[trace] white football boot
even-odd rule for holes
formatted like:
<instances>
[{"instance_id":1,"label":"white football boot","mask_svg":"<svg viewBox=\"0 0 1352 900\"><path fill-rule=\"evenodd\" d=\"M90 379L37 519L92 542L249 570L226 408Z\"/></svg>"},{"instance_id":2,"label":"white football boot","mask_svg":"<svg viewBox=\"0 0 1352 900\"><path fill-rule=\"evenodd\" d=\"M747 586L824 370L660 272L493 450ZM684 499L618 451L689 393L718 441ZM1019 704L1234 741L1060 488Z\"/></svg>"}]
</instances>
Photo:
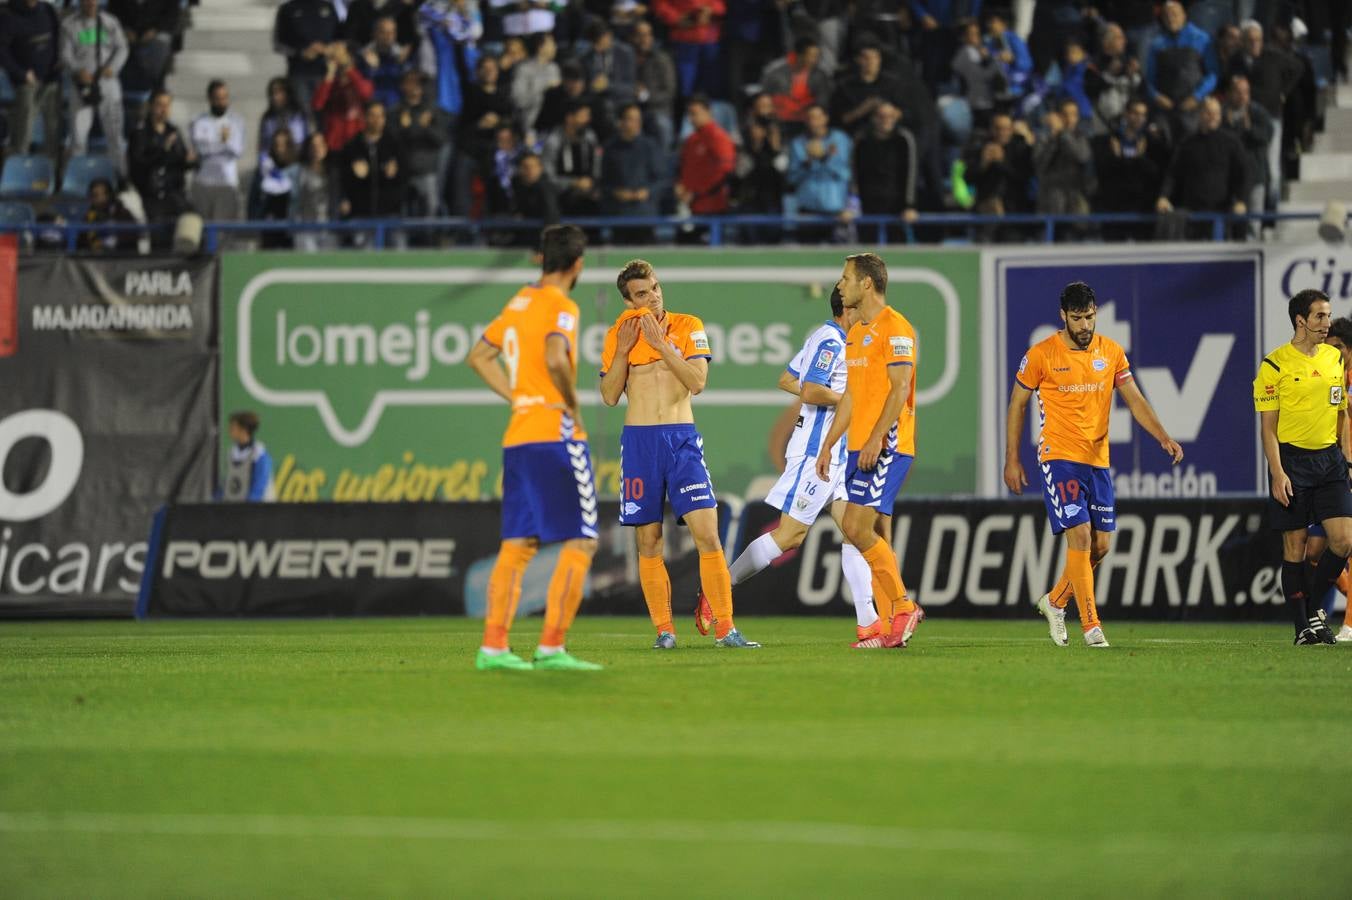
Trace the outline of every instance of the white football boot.
<instances>
[{"instance_id":1,"label":"white football boot","mask_svg":"<svg viewBox=\"0 0 1352 900\"><path fill-rule=\"evenodd\" d=\"M1058 646L1068 646L1068 636L1065 621L1066 609L1059 609L1050 603L1049 594L1043 594L1037 602L1036 607L1048 623L1051 640Z\"/></svg>"},{"instance_id":2,"label":"white football boot","mask_svg":"<svg viewBox=\"0 0 1352 900\"><path fill-rule=\"evenodd\" d=\"M1352 642L1352 626L1345 624L1339 629L1335 637L1335 640L1340 643L1347 643Z\"/></svg>"},{"instance_id":3,"label":"white football boot","mask_svg":"<svg viewBox=\"0 0 1352 900\"><path fill-rule=\"evenodd\" d=\"M1084 639L1087 646L1091 648L1107 648L1110 646L1100 625L1095 627L1084 633Z\"/></svg>"}]
</instances>

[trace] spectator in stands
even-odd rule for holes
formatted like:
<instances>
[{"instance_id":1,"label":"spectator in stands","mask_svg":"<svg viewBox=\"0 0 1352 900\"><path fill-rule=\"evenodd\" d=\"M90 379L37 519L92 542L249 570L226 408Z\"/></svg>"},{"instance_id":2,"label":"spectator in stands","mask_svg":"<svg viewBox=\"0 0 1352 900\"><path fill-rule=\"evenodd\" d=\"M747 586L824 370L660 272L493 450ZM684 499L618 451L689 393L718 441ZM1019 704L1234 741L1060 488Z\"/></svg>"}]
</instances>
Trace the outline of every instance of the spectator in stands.
<instances>
[{"instance_id":1,"label":"spectator in stands","mask_svg":"<svg viewBox=\"0 0 1352 900\"><path fill-rule=\"evenodd\" d=\"M831 96L831 119L836 126L850 132L866 124L876 108L886 102L900 104L900 85L896 76L884 71L881 47L871 37L859 41L854 58L855 70L838 82Z\"/></svg>"},{"instance_id":2,"label":"spectator in stands","mask_svg":"<svg viewBox=\"0 0 1352 900\"><path fill-rule=\"evenodd\" d=\"M561 71L556 61L557 47L553 34L542 34L531 37L531 57L517 65L510 92L512 101L518 112L521 123L530 139L536 134L536 121L543 106L546 92L561 83Z\"/></svg>"},{"instance_id":3,"label":"spectator in stands","mask_svg":"<svg viewBox=\"0 0 1352 900\"><path fill-rule=\"evenodd\" d=\"M836 61L843 61L846 50L846 36L849 24L848 15L851 6L856 5L846 0L793 0L789 3L791 19L810 21L814 26L824 57ZM833 70L832 76L840 75L839 71Z\"/></svg>"},{"instance_id":4,"label":"spectator in stands","mask_svg":"<svg viewBox=\"0 0 1352 900\"><path fill-rule=\"evenodd\" d=\"M1085 46L1087 27L1092 6L1079 0L1037 0L1034 6L1032 28L1028 38L1028 44L1036 72L1046 72L1062 57L1066 44L1072 40Z\"/></svg>"},{"instance_id":5,"label":"spectator in stands","mask_svg":"<svg viewBox=\"0 0 1352 900\"><path fill-rule=\"evenodd\" d=\"M272 137L277 131L286 130L291 134L294 147L301 148L309 131L309 117L297 101L294 89L289 80L283 77L275 77L269 81L267 90L268 98L268 107L259 120L258 139L259 158L267 155L272 145Z\"/></svg>"},{"instance_id":6,"label":"spectator in stands","mask_svg":"<svg viewBox=\"0 0 1352 900\"><path fill-rule=\"evenodd\" d=\"M991 120L989 133L978 137L968 155L967 166L968 178L975 191L977 212L998 215L1031 211L1031 183L1033 176L1032 146L1035 140L1024 122L1015 123L1008 113L996 113Z\"/></svg>"},{"instance_id":7,"label":"spectator in stands","mask_svg":"<svg viewBox=\"0 0 1352 900\"><path fill-rule=\"evenodd\" d=\"M654 0L652 8L654 15L667 26L670 44L676 69L680 94L684 97L699 91L711 96L721 96L720 48L722 17L726 11L725 0Z\"/></svg>"},{"instance_id":8,"label":"spectator in stands","mask_svg":"<svg viewBox=\"0 0 1352 900\"><path fill-rule=\"evenodd\" d=\"M560 66L561 84L546 91L540 113L537 117L535 125L537 133L549 133L561 125L567 110L578 103L586 104L591 108L593 126L604 141L608 137L609 118L604 114L600 100L589 92L584 72L580 64L574 60L568 60Z\"/></svg>"},{"instance_id":9,"label":"spectator in stands","mask_svg":"<svg viewBox=\"0 0 1352 900\"><path fill-rule=\"evenodd\" d=\"M405 201L405 214L417 217L431 217L439 214L444 187L444 174L449 161L451 118L426 95L426 78L419 70L405 72L401 83L402 101L392 112L395 136L401 147L407 170L408 194Z\"/></svg>"},{"instance_id":10,"label":"spectator in stands","mask_svg":"<svg viewBox=\"0 0 1352 900\"><path fill-rule=\"evenodd\" d=\"M108 145L108 155L115 163L120 173L126 174L122 93L118 74L128 58L128 46L118 21L110 14L99 10L98 0L80 0L79 8L62 22L61 60L75 87L75 94L70 98L71 118L71 155L82 156L87 153L87 141L96 113Z\"/></svg>"},{"instance_id":11,"label":"spectator in stands","mask_svg":"<svg viewBox=\"0 0 1352 900\"><path fill-rule=\"evenodd\" d=\"M927 82L931 84L940 84L949 80L951 63L955 58L955 52L963 36L963 17L979 15L981 3L967 3L962 0L910 0L909 7L912 19L918 30L915 43L915 53ZM1049 2L1042 0L1038 10Z\"/></svg>"},{"instance_id":12,"label":"spectator in stands","mask_svg":"<svg viewBox=\"0 0 1352 900\"><path fill-rule=\"evenodd\" d=\"M913 134L901 125L903 113L892 103L884 101L875 108L870 118L870 127L860 132L854 147L853 166L862 212L867 215L891 215L911 221L916 220L918 157L917 147Z\"/></svg>"},{"instance_id":13,"label":"spectator in stands","mask_svg":"<svg viewBox=\"0 0 1352 900\"><path fill-rule=\"evenodd\" d=\"M1242 43L1242 37L1238 26L1231 24L1225 24L1217 32L1215 38L1215 48L1218 67L1218 80L1222 82L1228 78L1231 66L1241 51Z\"/></svg>"},{"instance_id":14,"label":"spectator in stands","mask_svg":"<svg viewBox=\"0 0 1352 900\"><path fill-rule=\"evenodd\" d=\"M1026 44L1018 34L1009 30L1006 18L1000 12L988 12L986 18L986 29L984 42L996 64L1005 83L1004 93L1009 99L1016 100L1023 97L1027 91L1033 74L1033 61Z\"/></svg>"},{"instance_id":15,"label":"spectator in stands","mask_svg":"<svg viewBox=\"0 0 1352 900\"><path fill-rule=\"evenodd\" d=\"M784 174L789 164L780 125L774 113L773 104L768 95L761 94L752 100L743 119L742 131L744 139L739 151L735 171L735 201L739 214L783 215L783 199L786 185ZM751 243L776 243L780 238L779 227L754 226L744 231L744 239Z\"/></svg>"},{"instance_id":16,"label":"spectator in stands","mask_svg":"<svg viewBox=\"0 0 1352 900\"><path fill-rule=\"evenodd\" d=\"M1164 178L1156 205L1157 211L1162 214L1171 212L1176 208L1199 212L1230 212L1241 214L1246 211L1250 185L1249 162L1239 141L1230 133L1221 129L1222 113L1219 101L1214 97L1207 97L1200 106L1198 130L1180 142ZM1213 231L1209 222L1189 223L1186 236L1190 239L1208 239Z\"/></svg>"},{"instance_id":17,"label":"spectator in stands","mask_svg":"<svg viewBox=\"0 0 1352 900\"><path fill-rule=\"evenodd\" d=\"M83 219L86 224L116 223L121 224L133 223L135 219L122 203L117 199L112 184L105 178L96 178L89 184L87 196L89 203ZM84 230L79 237L79 245L82 250L93 253L108 252L134 253L137 247L137 234L132 230L109 230Z\"/></svg>"},{"instance_id":18,"label":"spectator in stands","mask_svg":"<svg viewBox=\"0 0 1352 900\"><path fill-rule=\"evenodd\" d=\"M278 9L274 23L273 38L274 48L287 57L287 75L296 90L297 100L303 109L321 109L311 101L325 76L332 58L331 45L340 40L341 21L330 0L287 0Z\"/></svg>"},{"instance_id":19,"label":"spectator in stands","mask_svg":"<svg viewBox=\"0 0 1352 900\"><path fill-rule=\"evenodd\" d=\"M526 38L520 37L510 37L504 43L502 53L498 56L499 70L499 83L502 89L510 95L512 85L516 71L516 66L529 58L526 46Z\"/></svg>"},{"instance_id":20,"label":"spectator in stands","mask_svg":"<svg viewBox=\"0 0 1352 900\"><path fill-rule=\"evenodd\" d=\"M339 211L343 218L350 219L398 217L405 193L405 164L399 145L386 126L386 109L379 101L372 100L365 108L365 126L362 132L349 141L340 153L338 166L342 187Z\"/></svg>"},{"instance_id":21,"label":"spectator in stands","mask_svg":"<svg viewBox=\"0 0 1352 900\"><path fill-rule=\"evenodd\" d=\"M374 90L371 83L354 64L349 47L340 41L329 46L325 52L326 70L323 79L314 91L312 105L317 115L319 127L325 134L327 145L332 153L339 153L351 138L362 131L365 126L364 105L372 99Z\"/></svg>"},{"instance_id":22,"label":"spectator in stands","mask_svg":"<svg viewBox=\"0 0 1352 900\"><path fill-rule=\"evenodd\" d=\"M1044 120L1047 134L1035 144L1032 155L1034 168L1038 181L1036 207L1038 212L1052 215L1069 214L1085 215L1090 212L1089 197L1092 191L1092 151L1088 140L1079 130L1079 105L1072 99L1066 98L1057 108L1046 113Z\"/></svg>"},{"instance_id":23,"label":"spectator in stands","mask_svg":"<svg viewBox=\"0 0 1352 900\"><path fill-rule=\"evenodd\" d=\"M426 0L418 9L418 21L421 34L419 66L425 74L434 79L436 103L449 114L455 116L460 113L463 97L463 83L467 80L466 75L475 68L478 55L477 42L484 30L476 0Z\"/></svg>"},{"instance_id":24,"label":"spectator in stands","mask_svg":"<svg viewBox=\"0 0 1352 900\"><path fill-rule=\"evenodd\" d=\"M1264 209L1271 177L1268 162L1268 154L1275 132L1273 121L1265 109L1251 100L1249 80L1242 74L1231 75L1226 86L1222 111L1222 129L1237 138L1249 161L1249 191L1246 200L1247 210L1260 213ZM1262 222L1254 221L1250 231L1257 237L1261 231Z\"/></svg>"},{"instance_id":25,"label":"spectator in stands","mask_svg":"<svg viewBox=\"0 0 1352 900\"><path fill-rule=\"evenodd\" d=\"M288 221L294 215L300 166L297 156L298 149L289 130L281 128L273 133L267 150L260 159L258 174L259 182L259 197L257 209L251 211L250 217L270 221ZM262 249L289 249L294 245L290 235L286 229L268 229L260 234Z\"/></svg>"},{"instance_id":26,"label":"spectator in stands","mask_svg":"<svg viewBox=\"0 0 1352 900\"><path fill-rule=\"evenodd\" d=\"M413 68L410 60L412 45L402 45L397 42L398 33L395 18L383 15L374 23L374 39L361 51L360 60L363 75L373 84L373 99L378 100L388 108L392 108L400 102L400 83L404 73Z\"/></svg>"},{"instance_id":27,"label":"spectator in stands","mask_svg":"<svg viewBox=\"0 0 1352 900\"><path fill-rule=\"evenodd\" d=\"M601 147L597 136L590 127L591 108L583 103L574 103L568 110L562 126L549 134L543 143L542 164L549 179L559 190L559 205L563 214L571 216L595 216L598 212L598 184L601 174Z\"/></svg>"},{"instance_id":28,"label":"spectator in stands","mask_svg":"<svg viewBox=\"0 0 1352 900\"><path fill-rule=\"evenodd\" d=\"M191 195L193 208L205 219L227 221L240 219L241 207L238 161L245 151L245 124L242 117L229 109L230 98L228 87L224 81L214 80L208 86L209 111L198 116L190 125L190 136L199 160Z\"/></svg>"},{"instance_id":29,"label":"spectator in stands","mask_svg":"<svg viewBox=\"0 0 1352 900\"><path fill-rule=\"evenodd\" d=\"M1158 33L1156 14L1157 0L1101 0L1093 5L1099 9L1103 22L1116 24L1124 31L1128 53L1136 58L1140 67L1144 69L1153 42Z\"/></svg>"},{"instance_id":30,"label":"spectator in stands","mask_svg":"<svg viewBox=\"0 0 1352 900\"><path fill-rule=\"evenodd\" d=\"M189 143L169 119L172 98L168 91L158 90L152 95L146 116L132 136L128 162L129 175L140 196L147 221L153 224L171 223L191 208L186 197L186 171L197 163L197 157ZM152 233L152 246L165 250L172 242L172 229L160 228Z\"/></svg>"},{"instance_id":31,"label":"spectator in stands","mask_svg":"<svg viewBox=\"0 0 1352 900\"><path fill-rule=\"evenodd\" d=\"M556 188L546 174L540 157L531 151L521 155L512 187L510 212L513 217L538 221L545 225L558 223L560 217L560 207ZM536 235L534 231L516 230L514 244L529 245L535 242Z\"/></svg>"},{"instance_id":32,"label":"spectator in stands","mask_svg":"<svg viewBox=\"0 0 1352 900\"><path fill-rule=\"evenodd\" d=\"M554 31L556 21L555 4L550 0L488 0L488 5L494 10L494 14L501 17L503 34L508 37L522 37Z\"/></svg>"},{"instance_id":33,"label":"spectator in stands","mask_svg":"<svg viewBox=\"0 0 1352 900\"><path fill-rule=\"evenodd\" d=\"M1126 109L1128 103L1139 94L1142 81L1141 66L1138 58L1128 52L1126 32L1119 25L1108 23L1103 29L1100 44L1100 51L1086 76L1085 90L1093 105L1095 131L1102 133L1110 129Z\"/></svg>"},{"instance_id":34,"label":"spectator in stands","mask_svg":"<svg viewBox=\"0 0 1352 900\"><path fill-rule=\"evenodd\" d=\"M230 502L268 502L276 499L276 491L273 482L273 461L265 446L255 437L261 424L258 415L252 411L240 410L231 413L228 420L228 434L232 443L229 453L225 482L217 489L214 500Z\"/></svg>"},{"instance_id":35,"label":"spectator in stands","mask_svg":"<svg viewBox=\"0 0 1352 900\"><path fill-rule=\"evenodd\" d=\"M1147 94L1161 115L1168 121L1171 133L1177 137L1189 134L1197 128L1197 112L1200 102L1216 89L1218 67L1212 40L1203 30L1188 22L1183 5L1177 0L1168 0L1163 7L1164 32L1155 38L1147 63L1145 77Z\"/></svg>"},{"instance_id":36,"label":"spectator in stands","mask_svg":"<svg viewBox=\"0 0 1352 900\"><path fill-rule=\"evenodd\" d=\"M998 63L992 52L983 42L978 24L974 20L966 19L958 25L958 46L951 62L951 69L958 78L963 89L963 94L971 110L974 124L978 127L986 127L994 110L996 97L1004 92L1006 85Z\"/></svg>"},{"instance_id":37,"label":"spectator in stands","mask_svg":"<svg viewBox=\"0 0 1352 900\"><path fill-rule=\"evenodd\" d=\"M636 59L633 49L628 45L616 41L610 25L604 19L594 19L587 28L587 37L592 46L580 59L591 93L600 98L608 112L635 101Z\"/></svg>"},{"instance_id":38,"label":"spectator in stands","mask_svg":"<svg viewBox=\"0 0 1352 900\"><path fill-rule=\"evenodd\" d=\"M499 81L500 72L496 56L484 56L479 59L476 82L466 87L464 104L457 125L453 212L459 216L469 215L473 207L472 186L474 176L487 179L495 148L495 134L502 124L511 124L514 112L509 94Z\"/></svg>"},{"instance_id":39,"label":"spectator in stands","mask_svg":"<svg viewBox=\"0 0 1352 900\"><path fill-rule=\"evenodd\" d=\"M1061 72L1062 77L1061 92L1062 97L1072 100L1076 103L1081 119L1088 120L1092 118L1094 111L1093 103L1089 94L1088 82L1090 78L1091 64L1085 49L1077 42L1072 41L1066 45Z\"/></svg>"},{"instance_id":40,"label":"spectator in stands","mask_svg":"<svg viewBox=\"0 0 1352 900\"><path fill-rule=\"evenodd\" d=\"M393 42L416 52L420 41L417 0L349 0L343 26L343 37L350 43L363 48L376 38L378 19L385 17L392 18L396 25L396 35Z\"/></svg>"},{"instance_id":41,"label":"spectator in stands","mask_svg":"<svg viewBox=\"0 0 1352 900\"><path fill-rule=\"evenodd\" d=\"M727 15L723 24L723 47L726 61L727 95L737 103L746 96L746 85L755 83L766 66L777 56L781 41L781 7L787 6L774 0L744 0L727 4Z\"/></svg>"},{"instance_id":42,"label":"spectator in stands","mask_svg":"<svg viewBox=\"0 0 1352 900\"><path fill-rule=\"evenodd\" d=\"M126 90L135 92L156 90L162 87L179 27L179 0L109 0L106 10L118 19L129 44L129 58L121 73L122 84Z\"/></svg>"},{"instance_id":43,"label":"spectator in stands","mask_svg":"<svg viewBox=\"0 0 1352 900\"><path fill-rule=\"evenodd\" d=\"M494 145L485 172L485 183L489 212L495 216L509 215L512 205L512 194L518 163L525 150L516 127L508 120L503 120L494 131Z\"/></svg>"},{"instance_id":44,"label":"spectator in stands","mask_svg":"<svg viewBox=\"0 0 1352 900\"><path fill-rule=\"evenodd\" d=\"M61 159L61 143L58 137L61 132L60 23L54 6L41 0L9 0L8 6L0 12L0 61L14 88L16 97L10 117L10 138L8 148L9 154L27 154L32 144L35 120L39 114L43 117L44 135L43 149L56 165Z\"/></svg>"},{"instance_id":45,"label":"spectator in stands","mask_svg":"<svg viewBox=\"0 0 1352 900\"><path fill-rule=\"evenodd\" d=\"M635 22L632 33L636 64L635 97L643 111L645 133L653 137L664 152L671 148L674 136L674 111L676 88L676 72L672 59L663 49L657 46L652 25L645 20Z\"/></svg>"},{"instance_id":46,"label":"spectator in stands","mask_svg":"<svg viewBox=\"0 0 1352 900\"><path fill-rule=\"evenodd\" d=\"M652 140L642 133L642 112L636 103L620 109L617 134L605 147L602 157L601 200L603 214L615 216L655 216L658 210L658 195L667 179L667 165L663 154ZM651 228L615 230L616 242L642 242L652 240Z\"/></svg>"},{"instance_id":47,"label":"spectator in stands","mask_svg":"<svg viewBox=\"0 0 1352 900\"><path fill-rule=\"evenodd\" d=\"M814 105L824 106L829 102L832 84L829 77L820 65L821 51L815 38L801 37L795 41L793 51L784 57L769 64L761 77L761 90L772 97L780 123L791 125L791 130L801 131L807 110Z\"/></svg>"},{"instance_id":48,"label":"spectator in stands","mask_svg":"<svg viewBox=\"0 0 1352 900\"><path fill-rule=\"evenodd\" d=\"M1158 197L1163 173L1169 162L1168 141L1158 125L1150 122L1148 105L1142 98L1130 100L1124 112L1113 124L1109 132L1094 139L1093 146L1098 188L1095 205L1097 211L1146 213L1153 211L1153 198ZM1148 238L1153 231L1152 227L1132 225L1125 226L1109 225L1104 228L1104 237L1125 237Z\"/></svg>"},{"instance_id":49,"label":"spectator in stands","mask_svg":"<svg viewBox=\"0 0 1352 900\"><path fill-rule=\"evenodd\" d=\"M736 162L736 148L731 138L713 119L708 99L696 93L687 102L687 114L694 130L687 136L679 151L678 174L674 187L677 201L696 215L721 214L728 210L730 195L730 181Z\"/></svg>"},{"instance_id":50,"label":"spectator in stands","mask_svg":"<svg viewBox=\"0 0 1352 900\"><path fill-rule=\"evenodd\" d=\"M335 198L337 181L331 173L327 141L322 131L314 131L307 136L301 156L301 165L296 176L293 217L304 222L326 222L330 220L332 210L336 208ZM325 232L300 232L293 235L297 249L311 251L332 245L332 236Z\"/></svg>"},{"instance_id":51,"label":"spectator in stands","mask_svg":"<svg viewBox=\"0 0 1352 900\"><path fill-rule=\"evenodd\" d=\"M1287 100L1298 88L1304 75L1304 66L1301 60L1279 47L1265 44L1263 27L1255 20L1246 20L1241 27L1241 48L1231 61L1230 70L1231 74L1243 74L1248 78L1253 101L1265 109L1273 123L1274 135L1268 153L1268 170L1270 174L1265 205L1269 209L1275 209L1281 192L1282 174L1282 147L1287 142L1284 127Z\"/></svg>"},{"instance_id":52,"label":"spectator in stands","mask_svg":"<svg viewBox=\"0 0 1352 900\"><path fill-rule=\"evenodd\" d=\"M814 105L807 110L805 118L806 132L790 142L787 178L793 189L799 213L838 217L845 211L852 174L850 170L853 143L843 132L830 128L827 113L821 105Z\"/></svg>"}]
</instances>

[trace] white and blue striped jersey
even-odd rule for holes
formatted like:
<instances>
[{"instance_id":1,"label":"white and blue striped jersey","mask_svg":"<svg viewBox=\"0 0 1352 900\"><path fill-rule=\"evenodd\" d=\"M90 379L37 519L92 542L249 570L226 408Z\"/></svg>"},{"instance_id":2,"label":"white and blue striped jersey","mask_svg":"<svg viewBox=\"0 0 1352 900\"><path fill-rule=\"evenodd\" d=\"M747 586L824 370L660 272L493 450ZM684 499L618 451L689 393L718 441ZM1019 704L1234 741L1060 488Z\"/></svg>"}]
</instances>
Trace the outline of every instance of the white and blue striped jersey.
<instances>
[{"instance_id":1,"label":"white and blue striped jersey","mask_svg":"<svg viewBox=\"0 0 1352 900\"><path fill-rule=\"evenodd\" d=\"M846 389L847 371L845 364L845 331L833 321L829 320L813 332L787 367L787 371L802 385L813 383L843 395ZM798 420L786 449L786 458L806 457L816 458L834 420L835 407L805 403L801 405ZM841 437L836 455L841 462L846 458L845 438Z\"/></svg>"}]
</instances>

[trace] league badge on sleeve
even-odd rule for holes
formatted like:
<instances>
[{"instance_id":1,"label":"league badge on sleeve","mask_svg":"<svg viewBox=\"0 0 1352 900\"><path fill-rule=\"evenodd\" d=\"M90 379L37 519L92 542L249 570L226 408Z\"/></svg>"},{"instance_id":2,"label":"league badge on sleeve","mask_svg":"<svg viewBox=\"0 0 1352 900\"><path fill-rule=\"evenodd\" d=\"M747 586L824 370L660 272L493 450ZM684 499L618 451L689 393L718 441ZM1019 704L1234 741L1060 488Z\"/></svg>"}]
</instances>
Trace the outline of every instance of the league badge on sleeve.
<instances>
[{"instance_id":1,"label":"league badge on sleeve","mask_svg":"<svg viewBox=\"0 0 1352 900\"><path fill-rule=\"evenodd\" d=\"M904 357L913 355L914 351L914 342L912 338L904 336L892 336L889 338L891 353L892 357Z\"/></svg>"},{"instance_id":2,"label":"league badge on sleeve","mask_svg":"<svg viewBox=\"0 0 1352 900\"><path fill-rule=\"evenodd\" d=\"M574 330L576 325L576 319L570 312L562 311L558 313L557 322L557 327L563 331L570 332Z\"/></svg>"}]
</instances>

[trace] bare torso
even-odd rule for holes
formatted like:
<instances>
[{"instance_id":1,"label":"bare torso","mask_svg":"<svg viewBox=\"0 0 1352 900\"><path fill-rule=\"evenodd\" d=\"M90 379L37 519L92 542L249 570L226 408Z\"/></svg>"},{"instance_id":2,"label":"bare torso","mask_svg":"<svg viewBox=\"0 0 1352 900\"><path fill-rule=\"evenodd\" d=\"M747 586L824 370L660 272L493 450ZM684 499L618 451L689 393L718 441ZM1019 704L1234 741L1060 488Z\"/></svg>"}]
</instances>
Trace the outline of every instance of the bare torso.
<instances>
[{"instance_id":1,"label":"bare torso","mask_svg":"<svg viewBox=\"0 0 1352 900\"><path fill-rule=\"evenodd\" d=\"M625 421L626 425L650 425L694 423L691 401L691 393L670 370L664 361L658 361L640 366L630 366L625 387L628 403Z\"/></svg>"}]
</instances>

